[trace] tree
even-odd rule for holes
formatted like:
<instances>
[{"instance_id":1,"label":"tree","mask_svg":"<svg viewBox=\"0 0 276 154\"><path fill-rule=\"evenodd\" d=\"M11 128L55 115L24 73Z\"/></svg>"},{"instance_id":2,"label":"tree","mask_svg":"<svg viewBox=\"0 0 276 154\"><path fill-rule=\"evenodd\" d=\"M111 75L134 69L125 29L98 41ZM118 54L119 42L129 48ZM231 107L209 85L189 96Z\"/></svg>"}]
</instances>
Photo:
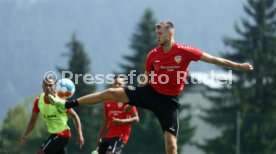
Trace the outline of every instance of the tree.
<instances>
[{"instance_id":1,"label":"tree","mask_svg":"<svg viewBox=\"0 0 276 154\"><path fill-rule=\"evenodd\" d=\"M83 79L84 75L88 74L90 70L89 68L90 62L84 48L83 44L79 41L76 38L75 34L74 33L71 40L72 41L67 44L67 46L71 52L64 54L65 56L69 56L68 67L67 69L58 67L59 72L66 71L72 72L73 75L71 80L75 83L76 89L74 96L71 99L78 98L94 91L95 91L96 87L96 85L94 84L89 84L85 83ZM67 77L65 72L65 77Z\"/></svg>"},{"instance_id":2,"label":"tree","mask_svg":"<svg viewBox=\"0 0 276 154\"><path fill-rule=\"evenodd\" d=\"M126 64L120 64L121 67L127 75L130 71L135 70L137 75L142 74L143 74L145 70L144 68L145 62L148 52L149 51L154 48L157 44L155 40L155 33L154 33L156 21L153 17L153 13L150 9L146 9L140 23L138 23L138 26L133 35L132 35L130 47L134 53L133 55L124 55L123 58L129 62ZM134 82L128 84L137 85L137 76L133 79Z\"/></svg>"},{"instance_id":3,"label":"tree","mask_svg":"<svg viewBox=\"0 0 276 154\"><path fill-rule=\"evenodd\" d=\"M32 106L35 99L35 97L29 97L31 98L27 98L24 102L19 104L13 108L11 108L8 112L7 116L3 123L2 127L0 131L0 153L3 154L14 154L19 153L24 154L35 153L38 149L40 145L44 142L46 136L48 135L46 127L43 122L41 118L38 120L34 129L28 136L24 144L19 146L18 143L19 139L24 131L29 121L31 116L31 112L29 112Z\"/></svg>"},{"instance_id":4,"label":"tree","mask_svg":"<svg viewBox=\"0 0 276 154\"><path fill-rule=\"evenodd\" d=\"M156 117L152 113L147 110L138 108L139 115L140 119L139 123L133 126L132 133L131 137L129 142L123 151L125 153L133 153L131 154L140 153L164 153L165 149L164 139L162 130L159 123ZM128 64L121 64L122 69L123 69L125 74L128 74L132 70L136 70L136 75L143 74L145 70L144 67L148 52L156 46L157 46L157 42L155 40L155 27L156 21L153 17L153 13L150 9L146 9L144 14L141 19L135 32L132 36L132 41L130 47L134 53L133 55L125 55L124 57L128 62ZM183 144L188 142L191 138L193 133L193 128L190 127L189 123L190 117L185 117L187 118L180 119L180 128L179 132L182 134L178 136L179 152ZM134 83L129 83L137 86L137 78L133 78ZM178 111L182 111L188 107L184 106ZM138 146L140 150L135 150Z\"/></svg>"},{"instance_id":5,"label":"tree","mask_svg":"<svg viewBox=\"0 0 276 154\"><path fill-rule=\"evenodd\" d=\"M96 88L96 85L89 82L85 83L83 79L84 76L89 73L90 69L89 70L90 61L85 51L82 43L76 39L76 35L73 35L71 41L67 45L70 51L69 54L64 54L69 56L68 69L62 68L58 68L59 72L66 71L72 72L73 76L71 80L75 83L76 89L75 93L72 99L75 99L93 92ZM94 148L90 146L96 145L96 141L97 137L96 136L100 127L102 113L97 111L100 106L95 106L91 107L87 106L88 107L82 107L75 109L79 116L82 123L83 130L83 134L85 139L85 146L80 151L75 144L76 136L75 130L72 122L69 123L73 135L71 141L74 141L69 143L68 150L72 151L72 153L89 153ZM95 120L90 120L93 118Z\"/></svg>"},{"instance_id":6,"label":"tree","mask_svg":"<svg viewBox=\"0 0 276 154\"><path fill-rule=\"evenodd\" d=\"M224 57L238 61L248 61L253 63L254 71L250 72L232 71L237 78L230 87L224 87L223 89L215 90L219 96L208 96L214 103L213 107L206 111L209 117L204 117L205 120L221 130L222 135L213 139L206 140L206 144L198 146L207 153L227 153L232 154L238 151L244 154L248 153L253 154L257 153L268 154L274 153L276 149L276 140L274 137L276 124L274 122L276 118L275 112L276 100L276 72L274 68L276 67L276 26L276 22L275 17L276 9L274 0L248 0L246 5L244 5L244 10L251 19L242 19L243 29L235 24L235 29L241 38L224 38L225 44L234 50L223 55ZM240 137L236 137L237 133Z\"/></svg>"}]
</instances>

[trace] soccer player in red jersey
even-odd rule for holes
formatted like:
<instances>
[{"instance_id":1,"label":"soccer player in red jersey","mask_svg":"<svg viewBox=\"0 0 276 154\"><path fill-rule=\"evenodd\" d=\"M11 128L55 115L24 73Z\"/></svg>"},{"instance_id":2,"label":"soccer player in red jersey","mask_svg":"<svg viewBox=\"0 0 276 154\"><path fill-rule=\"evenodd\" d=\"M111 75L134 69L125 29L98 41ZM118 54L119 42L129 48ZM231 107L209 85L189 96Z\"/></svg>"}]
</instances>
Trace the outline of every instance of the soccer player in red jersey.
<instances>
[{"instance_id":1,"label":"soccer player in red jersey","mask_svg":"<svg viewBox=\"0 0 276 154\"><path fill-rule=\"evenodd\" d=\"M76 126L77 134L77 140L81 149L84 143L84 139L82 134L81 123L79 117L73 109L67 109L66 113L59 112L55 106L51 104L47 94L51 94L56 97L54 93L55 83L54 79L50 78L44 78L42 85L43 93L35 99L33 107L32 112L31 118L28 124L26 129L22 135L19 141L22 145L27 136L33 129L35 126L39 113L41 114L44 121L48 129L50 136L41 147L36 154L66 154L67 152L66 147L71 136L71 131L67 124L68 116L72 117Z\"/></svg>"},{"instance_id":2,"label":"soccer player in red jersey","mask_svg":"<svg viewBox=\"0 0 276 154\"><path fill-rule=\"evenodd\" d=\"M179 104L178 101L178 96L184 87L186 74L188 70L188 66L191 61L197 61L199 60L208 63L214 64L225 67L232 68L244 71L250 71L254 68L248 63L237 63L226 59L213 56L206 53L194 47L175 43L174 38L174 25L169 21L162 21L156 25L156 38L159 44L160 45L150 51L146 60L145 75L149 79L146 85L138 87L125 88L110 88L104 91L87 95L66 103L56 100L51 96L50 96L52 103L56 104L56 106L62 109L85 105L96 104L106 100L119 100L134 106L140 107L151 110L155 114L159 121L163 130L164 134L166 150L167 154L177 154L177 137L179 125L177 116Z\"/></svg>"},{"instance_id":3,"label":"soccer player in red jersey","mask_svg":"<svg viewBox=\"0 0 276 154\"><path fill-rule=\"evenodd\" d=\"M127 142L129 138L131 130L131 124L136 123L139 121L139 117L136 109L134 106L130 111L126 112L125 110L125 106L127 108L128 105L124 103L116 101L105 101L104 104L104 118L97 140L98 150L99 154L119 154L124 146ZM113 88L125 87L125 81L121 78L117 76L115 76L114 81ZM107 128L108 129L107 133L104 135L104 134ZM104 137L102 140L103 135Z\"/></svg>"}]
</instances>

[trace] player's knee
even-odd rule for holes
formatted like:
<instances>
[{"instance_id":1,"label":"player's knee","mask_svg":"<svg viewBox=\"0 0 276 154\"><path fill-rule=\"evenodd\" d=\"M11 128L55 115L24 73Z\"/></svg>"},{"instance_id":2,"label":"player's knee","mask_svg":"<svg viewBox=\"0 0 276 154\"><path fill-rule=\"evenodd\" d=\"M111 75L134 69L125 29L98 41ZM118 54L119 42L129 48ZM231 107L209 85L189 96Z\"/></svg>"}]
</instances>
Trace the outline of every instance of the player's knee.
<instances>
[{"instance_id":1,"label":"player's knee","mask_svg":"<svg viewBox=\"0 0 276 154\"><path fill-rule=\"evenodd\" d=\"M167 147L168 151L176 151L177 149L177 145L175 144L168 144Z\"/></svg>"},{"instance_id":2,"label":"player's knee","mask_svg":"<svg viewBox=\"0 0 276 154\"><path fill-rule=\"evenodd\" d=\"M167 148L170 150L176 150L177 148L177 143L175 141L171 140L167 140L166 143Z\"/></svg>"}]
</instances>

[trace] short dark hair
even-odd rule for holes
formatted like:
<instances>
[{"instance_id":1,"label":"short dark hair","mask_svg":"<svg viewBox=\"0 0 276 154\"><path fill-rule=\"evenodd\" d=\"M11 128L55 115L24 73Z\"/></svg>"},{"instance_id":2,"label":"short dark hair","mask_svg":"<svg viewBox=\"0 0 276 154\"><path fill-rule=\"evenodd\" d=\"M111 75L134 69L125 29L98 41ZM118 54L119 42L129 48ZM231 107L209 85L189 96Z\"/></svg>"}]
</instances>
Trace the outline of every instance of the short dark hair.
<instances>
[{"instance_id":1,"label":"short dark hair","mask_svg":"<svg viewBox=\"0 0 276 154\"><path fill-rule=\"evenodd\" d=\"M156 24L156 28L166 27L164 28L168 29L174 29L174 26L172 22L165 20L166 21L162 21Z\"/></svg>"},{"instance_id":2,"label":"short dark hair","mask_svg":"<svg viewBox=\"0 0 276 154\"><path fill-rule=\"evenodd\" d=\"M46 76L43 78L43 82L49 83L51 79L52 81L53 79L54 83L56 82L54 77L52 76Z\"/></svg>"}]
</instances>

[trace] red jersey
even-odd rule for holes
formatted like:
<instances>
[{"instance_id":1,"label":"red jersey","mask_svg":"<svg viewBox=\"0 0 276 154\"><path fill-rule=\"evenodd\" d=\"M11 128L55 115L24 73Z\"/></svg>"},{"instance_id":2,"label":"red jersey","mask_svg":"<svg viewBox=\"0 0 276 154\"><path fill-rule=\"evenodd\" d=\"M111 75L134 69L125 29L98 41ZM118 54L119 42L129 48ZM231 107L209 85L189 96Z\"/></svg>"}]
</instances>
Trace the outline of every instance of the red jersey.
<instances>
[{"instance_id":1,"label":"red jersey","mask_svg":"<svg viewBox=\"0 0 276 154\"><path fill-rule=\"evenodd\" d=\"M122 119L126 119L131 117L131 114L138 112L134 106L130 112L124 112L124 106L128 105L126 104L121 102L107 101L104 104L104 111L106 116L108 120L108 131L106 135L105 134L105 138L121 137L122 140L125 145L128 140L130 135L131 129L131 125L129 124L118 125L114 125L112 121L114 119L112 118Z\"/></svg>"},{"instance_id":2,"label":"red jersey","mask_svg":"<svg viewBox=\"0 0 276 154\"><path fill-rule=\"evenodd\" d=\"M172 47L168 53L163 53L163 47L159 46L150 51L148 55L145 68L148 73L153 73L149 82L150 85L158 92L162 94L173 96L178 96L183 89L188 72L188 66L191 61L198 61L202 57L203 53L202 51L196 48L189 46L173 43Z\"/></svg>"},{"instance_id":3,"label":"red jersey","mask_svg":"<svg viewBox=\"0 0 276 154\"><path fill-rule=\"evenodd\" d=\"M40 96L39 96L35 99L33 107L32 112L37 113L41 112L40 111L39 106L38 108L38 104ZM67 137L71 137L71 133L70 129L67 129L57 134L58 136ZM50 100L48 98L44 97L44 101L46 104L50 104ZM68 112L73 109L68 109L67 112Z\"/></svg>"}]
</instances>

